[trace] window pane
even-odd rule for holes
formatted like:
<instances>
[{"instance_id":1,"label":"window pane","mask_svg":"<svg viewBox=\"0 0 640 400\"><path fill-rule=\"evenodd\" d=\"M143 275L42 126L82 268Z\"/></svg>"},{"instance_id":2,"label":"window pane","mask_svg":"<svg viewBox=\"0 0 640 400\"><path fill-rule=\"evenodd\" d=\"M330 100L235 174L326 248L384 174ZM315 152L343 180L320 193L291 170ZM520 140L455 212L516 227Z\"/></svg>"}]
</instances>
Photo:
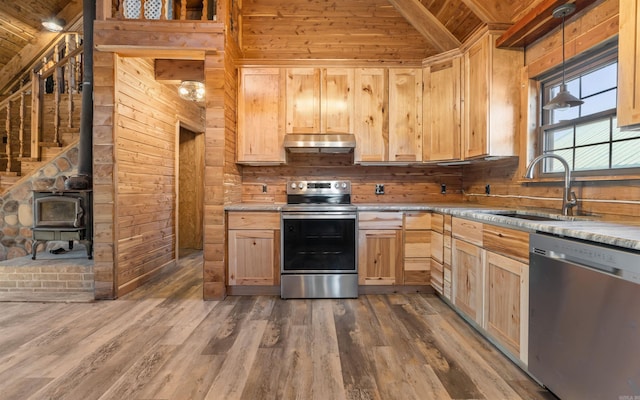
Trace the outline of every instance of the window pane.
<instances>
[{"instance_id":1,"label":"window pane","mask_svg":"<svg viewBox=\"0 0 640 400\"><path fill-rule=\"evenodd\" d=\"M593 114L599 112L615 108L616 106L616 102L617 90L613 88L612 90L590 97L584 99L584 104L580 105L581 111L581 116L585 116Z\"/></svg>"},{"instance_id":2,"label":"window pane","mask_svg":"<svg viewBox=\"0 0 640 400\"><path fill-rule=\"evenodd\" d=\"M582 83L582 96L587 97L599 92L605 91L605 90L617 87L617 63L614 63L585 75L583 76Z\"/></svg>"},{"instance_id":3,"label":"window pane","mask_svg":"<svg viewBox=\"0 0 640 400\"><path fill-rule=\"evenodd\" d=\"M621 131L619 127L618 126L617 117L613 119L613 128L612 137L614 141L617 140L640 137L640 131L636 131L628 130Z\"/></svg>"},{"instance_id":4,"label":"window pane","mask_svg":"<svg viewBox=\"0 0 640 400\"><path fill-rule=\"evenodd\" d=\"M553 124L574 119L579 117L580 107L573 107L569 108L555 110L551 110L550 113L551 123Z\"/></svg>"},{"instance_id":5,"label":"window pane","mask_svg":"<svg viewBox=\"0 0 640 400\"><path fill-rule=\"evenodd\" d=\"M576 126L576 146L599 143L608 142L610 138L610 120L608 118L604 120L600 120Z\"/></svg>"},{"instance_id":6,"label":"window pane","mask_svg":"<svg viewBox=\"0 0 640 400\"><path fill-rule=\"evenodd\" d=\"M612 168L625 168L640 167L640 139L614 143L612 153Z\"/></svg>"},{"instance_id":7,"label":"window pane","mask_svg":"<svg viewBox=\"0 0 640 400\"><path fill-rule=\"evenodd\" d=\"M574 170L604 169L609 169L609 143L605 144L578 148L575 151L575 161Z\"/></svg>"},{"instance_id":8,"label":"window pane","mask_svg":"<svg viewBox=\"0 0 640 400\"><path fill-rule=\"evenodd\" d=\"M551 173L564 172L564 168L562 164L559 160L552 158L548 158L543 161L543 172L547 173ZM573 148L568 150L562 150L558 151L548 152L562 157L566 160L572 170L573 160Z\"/></svg>"},{"instance_id":9,"label":"window pane","mask_svg":"<svg viewBox=\"0 0 640 400\"><path fill-rule=\"evenodd\" d=\"M550 130L545 132L545 150L554 150L568 148L573 146L573 126L568 128L563 128L554 130Z\"/></svg>"}]
</instances>

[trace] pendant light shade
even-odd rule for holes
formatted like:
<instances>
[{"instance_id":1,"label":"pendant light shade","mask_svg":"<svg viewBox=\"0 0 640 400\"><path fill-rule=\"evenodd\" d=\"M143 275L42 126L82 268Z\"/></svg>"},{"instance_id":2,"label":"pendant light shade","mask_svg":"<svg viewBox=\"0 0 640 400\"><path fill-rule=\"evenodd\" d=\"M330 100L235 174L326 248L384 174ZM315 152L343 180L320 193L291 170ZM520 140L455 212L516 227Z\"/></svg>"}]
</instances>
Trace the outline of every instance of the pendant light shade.
<instances>
[{"instance_id":1,"label":"pendant light shade","mask_svg":"<svg viewBox=\"0 0 640 400\"><path fill-rule=\"evenodd\" d=\"M576 6L572 3L567 3L556 8L553 12L553 18L562 18L562 82L560 86L560 90L558 94L546 104L542 108L546 110L555 110L578 106L585 102L572 95L567 89L565 81L565 17L575 11Z\"/></svg>"},{"instance_id":2,"label":"pendant light shade","mask_svg":"<svg viewBox=\"0 0 640 400\"><path fill-rule=\"evenodd\" d=\"M205 87L202 82L194 81L183 81L178 88L178 92L180 96L184 99L192 101L199 102L204 101L205 93Z\"/></svg>"}]
</instances>

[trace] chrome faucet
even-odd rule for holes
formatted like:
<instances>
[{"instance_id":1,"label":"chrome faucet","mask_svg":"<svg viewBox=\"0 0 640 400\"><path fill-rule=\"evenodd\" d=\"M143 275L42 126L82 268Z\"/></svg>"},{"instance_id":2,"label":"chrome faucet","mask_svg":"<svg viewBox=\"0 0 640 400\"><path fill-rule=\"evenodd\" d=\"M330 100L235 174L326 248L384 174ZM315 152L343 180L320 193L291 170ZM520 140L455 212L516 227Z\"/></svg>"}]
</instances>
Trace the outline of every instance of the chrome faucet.
<instances>
[{"instance_id":1,"label":"chrome faucet","mask_svg":"<svg viewBox=\"0 0 640 400\"><path fill-rule=\"evenodd\" d=\"M562 210L562 214L566 216L573 215L572 208L577 206L577 199L575 194L571 189L571 173L570 168L566 160L558 155L549 153L547 154L543 154L533 159L529 165L524 177L532 180L533 176L534 166L540 161L546 158L554 158L561 162L565 170L564 181L564 190Z\"/></svg>"}]
</instances>

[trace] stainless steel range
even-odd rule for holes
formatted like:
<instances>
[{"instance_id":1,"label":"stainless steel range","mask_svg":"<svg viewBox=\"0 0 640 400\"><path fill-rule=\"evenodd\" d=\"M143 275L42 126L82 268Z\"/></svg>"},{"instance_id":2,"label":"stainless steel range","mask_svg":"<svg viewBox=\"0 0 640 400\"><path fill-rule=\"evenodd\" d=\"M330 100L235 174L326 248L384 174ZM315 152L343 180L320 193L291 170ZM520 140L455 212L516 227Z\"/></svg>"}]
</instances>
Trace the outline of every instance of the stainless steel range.
<instances>
[{"instance_id":1,"label":"stainless steel range","mask_svg":"<svg viewBox=\"0 0 640 400\"><path fill-rule=\"evenodd\" d=\"M281 298L354 298L358 296L357 246L357 216L356 207L351 204L351 185L349 181L332 181L303 181L287 182L287 205L282 209L281 232Z\"/></svg>"}]
</instances>

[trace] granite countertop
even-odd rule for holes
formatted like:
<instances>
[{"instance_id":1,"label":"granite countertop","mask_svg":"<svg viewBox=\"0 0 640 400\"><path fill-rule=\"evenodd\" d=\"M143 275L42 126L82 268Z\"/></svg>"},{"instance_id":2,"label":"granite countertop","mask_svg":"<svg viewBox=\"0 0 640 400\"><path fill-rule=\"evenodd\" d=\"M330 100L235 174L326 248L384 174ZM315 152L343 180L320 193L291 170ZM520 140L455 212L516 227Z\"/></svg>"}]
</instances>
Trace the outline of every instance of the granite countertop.
<instances>
[{"instance_id":1,"label":"granite countertop","mask_svg":"<svg viewBox=\"0 0 640 400\"><path fill-rule=\"evenodd\" d=\"M358 211L433 211L479 221L532 232L542 232L566 237L586 240L640 251L640 227L638 226L600 221L586 217L565 217L557 216L558 220L546 221L535 221L498 215L494 213L502 211L514 211L509 208L484 207L472 204L448 203L414 204L370 203L368 204L356 204ZM258 203L243 203L225 206L226 211L280 211L285 204L279 203L274 204ZM538 213L531 211L526 213L531 214L548 215L548 213Z\"/></svg>"}]
</instances>

